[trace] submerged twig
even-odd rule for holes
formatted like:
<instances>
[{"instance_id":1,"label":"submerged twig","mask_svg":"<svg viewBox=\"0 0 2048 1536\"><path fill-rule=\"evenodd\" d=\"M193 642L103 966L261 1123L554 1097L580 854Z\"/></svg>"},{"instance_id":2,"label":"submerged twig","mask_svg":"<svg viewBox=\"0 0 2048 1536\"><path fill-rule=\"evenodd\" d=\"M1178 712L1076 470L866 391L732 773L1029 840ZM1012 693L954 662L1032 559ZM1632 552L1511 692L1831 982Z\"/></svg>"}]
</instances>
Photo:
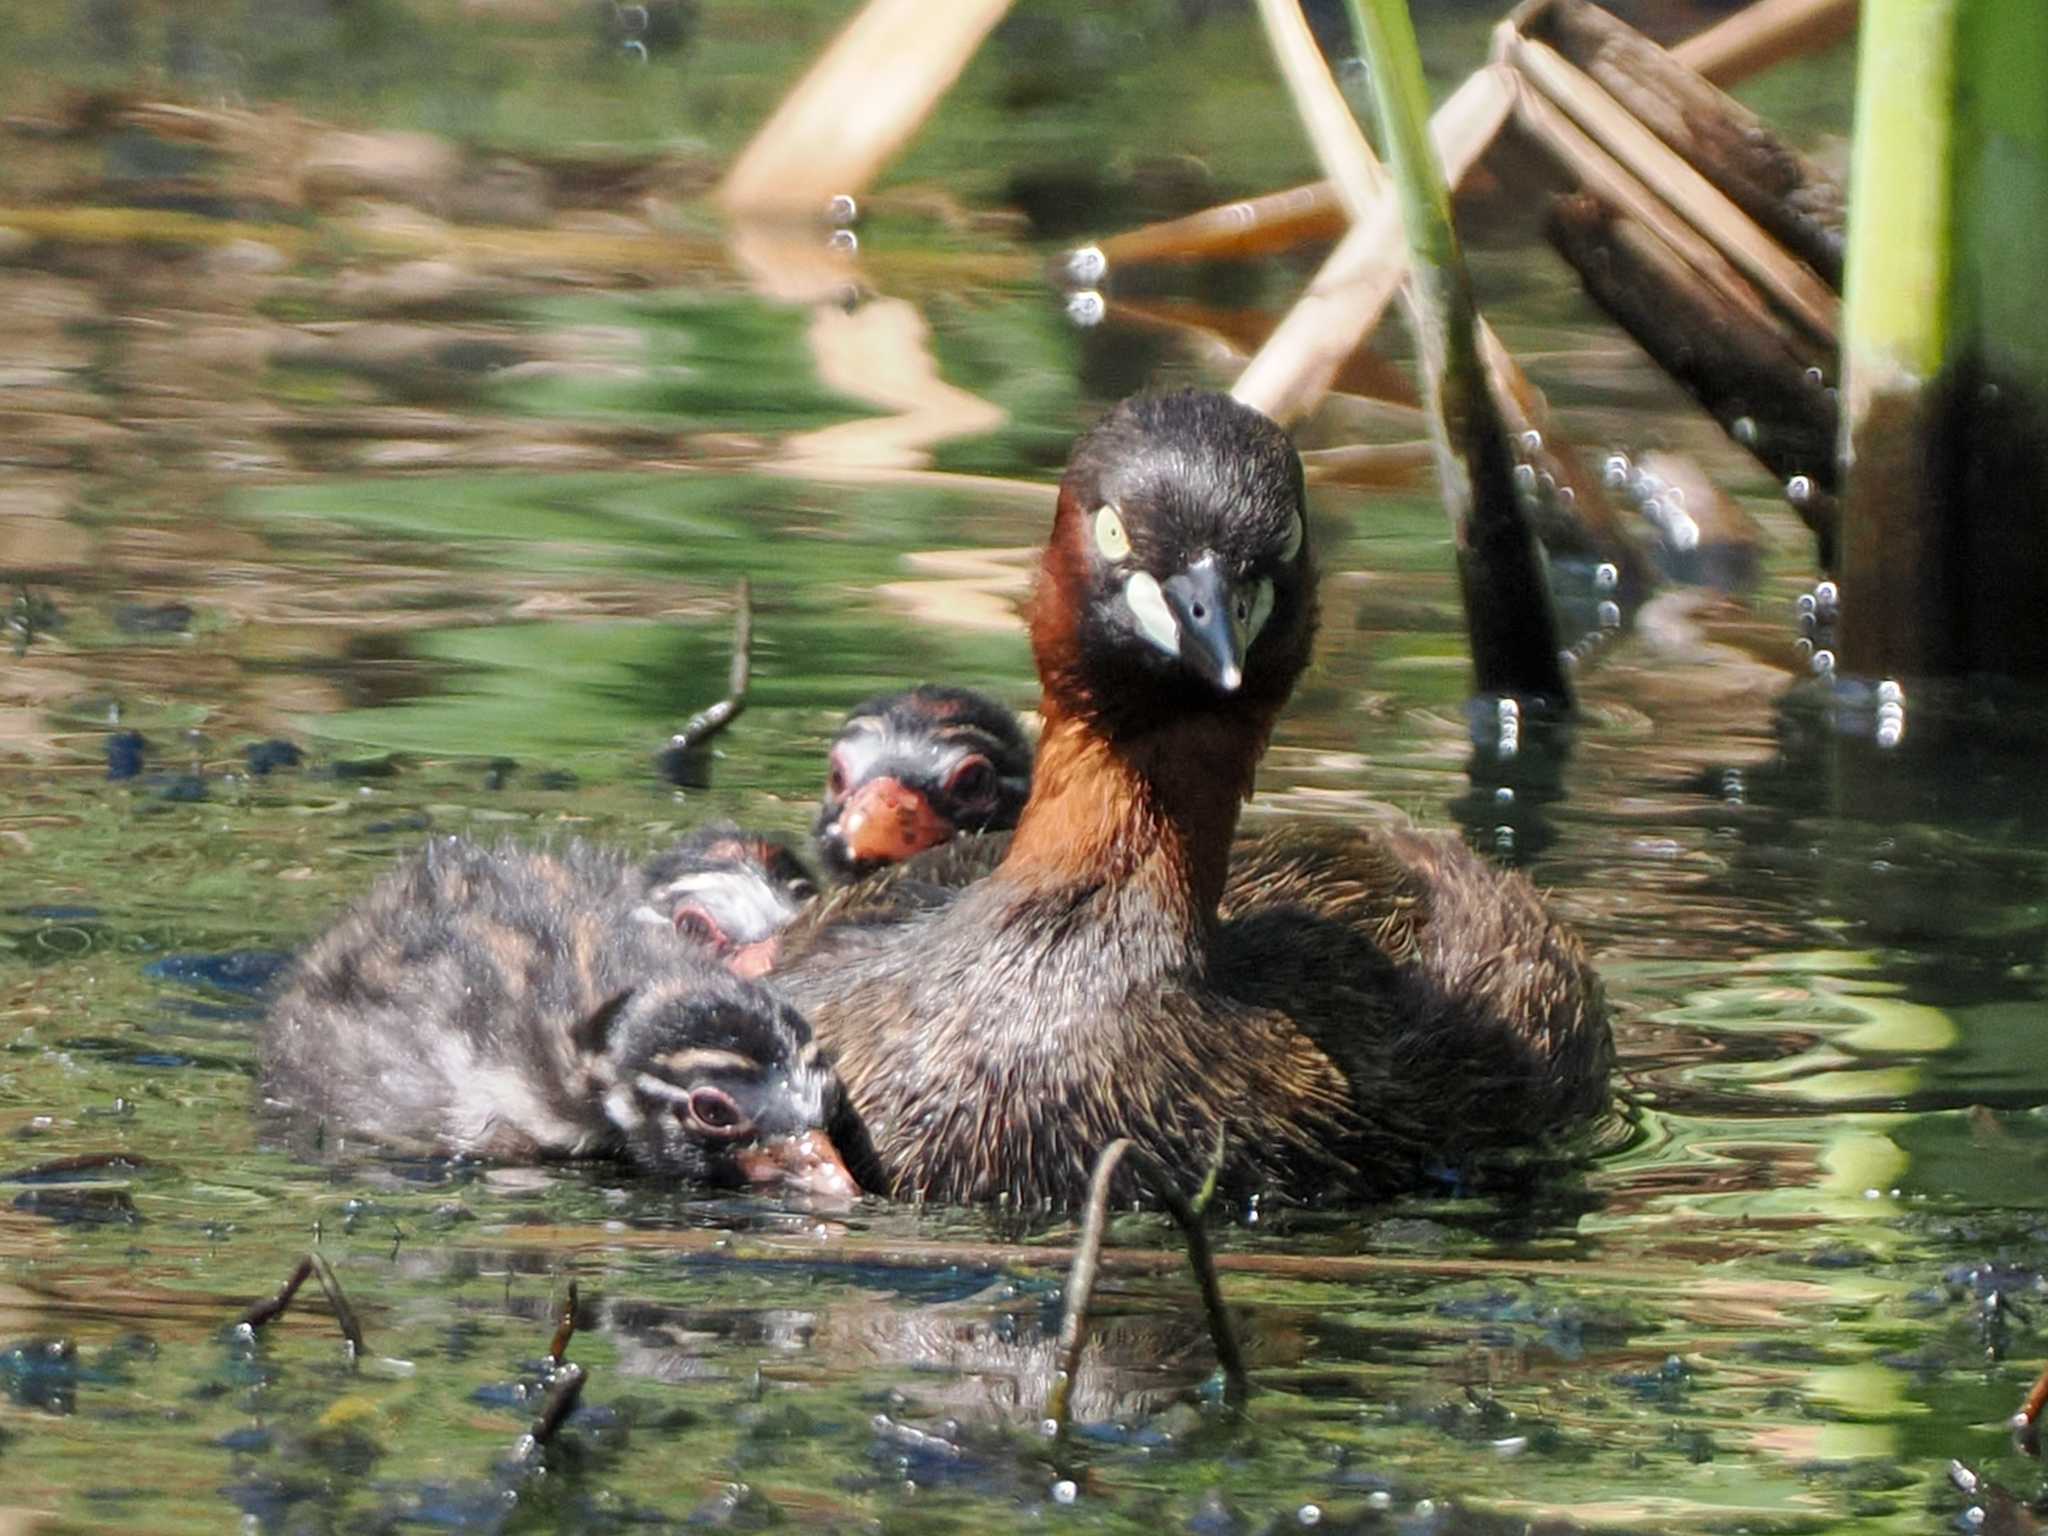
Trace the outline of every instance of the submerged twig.
<instances>
[{"instance_id":1,"label":"submerged twig","mask_svg":"<svg viewBox=\"0 0 2048 1536\"><path fill-rule=\"evenodd\" d=\"M1099 1156L1092 1176L1080 1238L1073 1256L1065 1293L1066 1308L1057 1347L1058 1366L1045 1414L1061 1436L1066 1432L1073 1386L1078 1377L1095 1284L1100 1269L1110 1193L1119 1165L1130 1157L1141 1180L1161 1201L1183 1233L1225 1383L1225 1402L1234 1409L1242 1406L1248 1394L1248 1375L1222 1295L1202 1216L1215 1191L1223 1163L1223 1143L1219 1135L1218 1151L1193 1202L1181 1192L1164 1164L1126 1137L1111 1143Z\"/></svg>"},{"instance_id":2,"label":"submerged twig","mask_svg":"<svg viewBox=\"0 0 2048 1536\"><path fill-rule=\"evenodd\" d=\"M709 781L705 760L711 740L731 724L743 712L750 683L752 618L750 582L742 577L736 590L733 641L726 696L690 718L672 737L656 761L660 771L669 781L685 787L701 787Z\"/></svg>"},{"instance_id":3,"label":"submerged twig","mask_svg":"<svg viewBox=\"0 0 2048 1536\"><path fill-rule=\"evenodd\" d=\"M354 1359L362 1359L366 1348L361 1326L329 1262L318 1251L310 1251L303 1256L275 1295L248 1307L237 1321L253 1330L262 1328L288 1310L308 1276L316 1276Z\"/></svg>"}]
</instances>

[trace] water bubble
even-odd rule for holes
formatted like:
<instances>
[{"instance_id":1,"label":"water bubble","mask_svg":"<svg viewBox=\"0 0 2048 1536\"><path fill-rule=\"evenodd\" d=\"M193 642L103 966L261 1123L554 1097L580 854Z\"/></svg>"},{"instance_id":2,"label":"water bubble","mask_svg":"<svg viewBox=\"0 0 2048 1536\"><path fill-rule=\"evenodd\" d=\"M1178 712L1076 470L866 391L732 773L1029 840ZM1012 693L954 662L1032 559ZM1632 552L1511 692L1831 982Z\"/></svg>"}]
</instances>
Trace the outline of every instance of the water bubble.
<instances>
[{"instance_id":1,"label":"water bubble","mask_svg":"<svg viewBox=\"0 0 2048 1536\"><path fill-rule=\"evenodd\" d=\"M1542 451L1544 444L1543 438L1539 430L1530 429L1524 431L1520 436L1520 445L1524 452L1532 455Z\"/></svg>"},{"instance_id":2,"label":"water bubble","mask_svg":"<svg viewBox=\"0 0 2048 1536\"><path fill-rule=\"evenodd\" d=\"M1391 1508L1392 1502L1392 1494L1385 1490L1374 1490L1367 1495L1364 1502L1367 1508L1378 1511L1382 1511Z\"/></svg>"},{"instance_id":3,"label":"water bubble","mask_svg":"<svg viewBox=\"0 0 2048 1536\"><path fill-rule=\"evenodd\" d=\"M1069 296L1066 307L1068 318L1075 324L1084 328L1089 328L1099 324L1106 314L1106 305L1101 293L1090 289L1077 292Z\"/></svg>"},{"instance_id":4,"label":"water bubble","mask_svg":"<svg viewBox=\"0 0 2048 1536\"><path fill-rule=\"evenodd\" d=\"M1597 608L1598 623L1605 629L1612 629L1618 627L1621 621L1621 612L1618 604L1611 599L1602 601Z\"/></svg>"},{"instance_id":5,"label":"water bubble","mask_svg":"<svg viewBox=\"0 0 2048 1536\"><path fill-rule=\"evenodd\" d=\"M1810 366L1805 371L1806 382L1819 387L1824 383L1824 373L1818 366Z\"/></svg>"},{"instance_id":6,"label":"water bubble","mask_svg":"<svg viewBox=\"0 0 2048 1536\"><path fill-rule=\"evenodd\" d=\"M1517 464L1513 472L1514 483L1518 492L1527 495L1534 493L1537 483L1536 472L1532 466L1525 464Z\"/></svg>"},{"instance_id":7,"label":"water bubble","mask_svg":"<svg viewBox=\"0 0 2048 1536\"><path fill-rule=\"evenodd\" d=\"M834 194L828 201L826 211L827 220L837 225L845 225L853 222L860 216L856 199L850 194Z\"/></svg>"},{"instance_id":8,"label":"water bubble","mask_svg":"<svg viewBox=\"0 0 2048 1536\"><path fill-rule=\"evenodd\" d=\"M1511 825L1501 824L1494 829L1494 845L1497 851L1503 854L1511 853L1514 849L1516 840L1515 830Z\"/></svg>"},{"instance_id":9,"label":"water bubble","mask_svg":"<svg viewBox=\"0 0 2048 1536\"><path fill-rule=\"evenodd\" d=\"M1520 710L1518 701L1512 697L1502 697L1497 702L1496 711L1497 717L1504 723L1510 720L1519 720Z\"/></svg>"},{"instance_id":10,"label":"water bubble","mask_svg":"<svg viewBox=\"0 0 2048 1536\"><path fill-rule=\"evenodd\" d=\"M1795 652L1802 657L1810 655L1814 648L1812 639L1802 636L1795 640L1794 645Z\"/></svg>"},{"instance_id":11,"label":"water bubble","mask_svg":"<svg viewBox=\"0 0 2048 1536\"><path fill-rule=\"evenodd\" d=\"M1563 669L1567 671L1574 670L1581 658L1576 648L1567 648L1559 652L1559 662Z\"/></svg>"},{"instance_id":12,"label":"water bubble","mask_svg":"<svg viewBox=\"0 0 2048 1536\"><path fill-rule=\"evenodd\" d=\"M1096 287L1107 274L1108 266L1106 255L1098 246L1090 245L1076 249L1069 254L1066 261L1066 272L1069 279L1078 285L1086 287Z\"/></svg>"},{"instance_id":13,"label":"water bubble","mask_svg":"<svg viewBox=\"0 0 2048 1536\"><path fill-rule=\"evenodd\" d=\"M850 229L833 229L827 241L828 249L840 255L852 255L857 253L859 246L858 236Z\"/></svg>"},{"instance_id":14,"label":"water bubble","mask_svg":"<svg viewBox=\"0 0 2048 1536\"><path fill-rule=\"evenodd\" d=\"M1054 1502L1063 1505L1072 1505L1078 1497L1078 1486L1072 1479L1061 1479L1052 1484L1051 1493Z\"/></svg>"},{"instance_id":15,"label":"water bubble","mask_svg":"<svg viewBox=\"0 0 2048 1536\"><path fill-rule=\"evenodd\" d=\"M1417 1501L1413 1511L1418 1518L1427 1519L1432 1518L1436 1512L1437 1506L1433 1500L1425 1498Z\"/></svg>"},{"instance_id":16,"label":"water bubble","mask_svg":"<svg viewBox=\"0 0 2048 1536\"><path fill-rule=\"evenodd\" d=\"M1059 1425L1057 1419L1050 1417L1045 1417L1038 1423L1038 1431L1042 1438L1053 1439L1058 1435Z\"/></svg>"},{"instance_id":17,"label":"water bubble","mask_svg":"<svg viewBox=\"0 0 2048 1536\"><path fill-rule=\"evenodd\" d=\"M1810 593L1802 593L1795 602L1795 612L1802 617L1810 617L1815 614L1817 606L1814 596Z\"/></svg>"},{"instance_id":18,"label":"water bubble","mask_svg":"<svg viewBox=\"0 0 2048 1536\"><path fill-rule=\"evenodd\" d=\"M1759 439L1758 427L1754 419L1745 415L1737 418L1730 426L1730 433L1737 442L1746 447L1754 447Z\"/></svg>"},{"instance_id":19,"label":"water bubble","mask_svg":"<svg viewBox=\"0 0 2048 1536\"><path fill-rule=\"evenodd\" d=\"M1700 541L1700 532L1698 524L1689 514L1679 511L1674 514L1670 528L1670 536L1673 547L1680 552L1688 552L1696 548Z\"/></svg>"},{"instance_id":20,"label":"water bubble","mask_svg":"<svg viewBox=\"0 0 2048 1536\"><path fill-rule=\"evenodd\" d=\"M1631 467L1630 459L1624 454L1617 453L1609 455L1603 466L1603 479L1610 489L1620 489L1628 483Z\"/></svg>"},{"instance_id":21,"label":"water bubble","mask_svg":"<svg viewBox=\"0 0 2048 1536\"><path fill-rule=\"evenodd\" d=\"M1619 574L1617 565L1610 562L1603 562L1594 570L1594 585L1597 591L1610 592L1618 587Z\"/></svg>"},{"instance_id":22,"label":"water bubble","mask_svg":"<svg viewBox=\"0 0 2048 1536\"><path fill-rule=\"evenodd\" d=\"M1561 504L1567 507L1575 506L1576 499L1576 492L1572 486L1567 485L1558 488L1557 494Z\"/></svg>"},{"instance_id":23,"label":"water bubble","mask_svg":"<svg viewBox=\"0 0 2048 1536\"><path fill-rule=\"evenodd\" d=\"M644 42L638 39L627 39L622 44L622 51L634 57L643 65L650 63L651 59L649 52Z\"/></svg>"},{"instance_id":24,"label":"water bubble","mask_svg":"<svg viewBox=\"0 0 2048 1536\"><path fill-rule=\"evenodd\" d=\"M1812 479L1802 473L1790 477L1786 483L1785 492L1790 503L1796 507L1803 507L1809 504L1812 498L1814 488Z\"/></svg>"},{"instance_id":25,"label":"water bubble","mask_svg":"<svg viewBox=\"0 0 2048 1536\"><path fill-rule=\"evenodd\" d=\"M1833 651L1826 649L1816 649L1811 659L1811 668L1816 675L1827 676L1833 673L1835 666L1835 657Z\"/></svg>"},{"instance_id":26,"label":"water bubble","mask_svg":"<svg viewBox=\"0 0 2048 1536\"><path fill-rule=\"evenodd\" d=\"M1305 1503L1296 1512L1296 1520L1302 1527L1313 1527L1320 1523L1323 1516L1320 1507L1312 1503Z\"/></svg>"},{"instance_id":27,"label":"water bubble","mask_svg":"<svg viewBox=\"0 0 2048 1536\"><path fill-rule=\"evenodd\" d=\"M1510 786L1503 785L1497 787L1495 791L1495 799L1497 803L1504 805L1512 805L1515 800L1515 790Z\"/></svg>"},{"instance_id":28,"label":"water bubble","mask_svg":"<svg viewBox=\"0 0 2048 1536\"><path fill-rule=\"evenodd\" d=\"M1834 581L1822 581L1815 586L1814 593L1817 608L1823 616L1831 615L1839 606L1839 589Z\"/></svg>"},{"instance_id":29,"label":"water bubble","mask_svg":"<svg viewBox=\"0 0 2048 1536\"><path fill-rule=\"evenodd\" d=\"M1902 686L1894 679L1884 679L1877 685L1876 696L1881 704L1903 703L1904 697Z\"/></svg>"}]
</instances>

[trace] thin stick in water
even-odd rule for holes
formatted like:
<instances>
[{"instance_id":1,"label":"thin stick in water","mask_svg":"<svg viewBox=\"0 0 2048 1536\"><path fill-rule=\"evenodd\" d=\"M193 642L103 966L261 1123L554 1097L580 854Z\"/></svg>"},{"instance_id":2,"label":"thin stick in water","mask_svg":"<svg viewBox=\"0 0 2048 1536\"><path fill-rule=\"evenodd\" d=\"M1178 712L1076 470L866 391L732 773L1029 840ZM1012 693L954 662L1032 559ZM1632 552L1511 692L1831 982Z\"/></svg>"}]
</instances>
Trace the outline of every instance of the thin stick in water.
<instances>
[{"instance_id":1,"label":"thin stick in water","mask_svg":"<svg viewBox=\"0 0 2048 1536\"><path fill-rule=\"evenodd\" d=\"M299 1289L312 1272L312 1257L308 1255L301 1258L277 1293L272 1297L256 1302L246 1309L237 1321L239 1326L246 1326L253 1330L262 1328L288 1310Z\"/></svg>"},{"instance_id":2,"label":"thin stick in water","mask_svg":"<svg viewBox=\"0 0 2048 1536\"><path fill-rule=\"evenodd\" d=\"M320 1283L345 1339L350 1347L352 1360L360 1360L366 1352L365 1338L359 1322L330 1263L321 1253L314 1251L307 1256Z\"/></svg>"},{"instance_id":3,"label":"thin stick in water","mask_svg":"<svg viewBox=\"0 0 2048 1536\"><path fill-rule=\"evenodd\" d=\"M284 1314L291 1306L298 1292L309 1277L317 1277L340 1329L350 1348L352 1361L362 1359L366 1346L361 1326L329 1262L318 1251L309 1251L298 1262L287 1279L274 1296L250 1305L236 1321L252 1329L260 1329Z\"/></svg>"},{"instance_id":4,"label":"thin stick in water","mask_svg":"<svg viewBox=\"0 0 2048 1536\"><path fill-rule=\"evenodd\" d=\"M683 787L701 787L708 782L708 767L705 760L711 740L737 719L744 709L750 681L752 612L750 582L742 577L736 590L733 641L727 696L691 717L658 756L657 765L663 777Z\"/></svg>"},{"instance_id":5,"label":"thin stick in water","mask_svg":"<svg viewBox=\"0 0 2048 1536\"><path fill-rule=\"evenodd\" d=\"M1100 1270L1110 1191L1120 1164L1129 1156L1146 1186L1159 1198L1182 1231L1225 1382L1225 1402L1234 1409L1242 1406L1248 1394L1248 1375L1221 1292L1201 1216L1214 1192L1222 1164L1222 1141L1196 1202L1190 1202L1158 1159L1125 1137L1104 1148L1093 1173L1081 1232L1066 1286L1066 1308L1057 1348L1059 1366L1047 1404L1047 1418L1055 1425L1055 1435L1064 1437L1069 1419L1072 1388L1078 1377L1096 1279Z\"/></svg>"}]
</instances>

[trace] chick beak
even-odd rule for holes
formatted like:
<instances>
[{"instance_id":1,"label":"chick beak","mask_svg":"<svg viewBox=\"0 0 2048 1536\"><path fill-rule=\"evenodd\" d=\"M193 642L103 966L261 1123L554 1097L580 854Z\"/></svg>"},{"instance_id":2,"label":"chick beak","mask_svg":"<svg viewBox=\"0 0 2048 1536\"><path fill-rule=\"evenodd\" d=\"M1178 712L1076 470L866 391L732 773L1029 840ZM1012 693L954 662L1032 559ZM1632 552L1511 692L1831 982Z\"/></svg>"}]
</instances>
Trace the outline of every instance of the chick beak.
<instances>
[{"instance_id":1,"label":"chick beak","mask_svg":"<svg viewBox=\"0 0 2048 1536\"><path fill-rule=\"evenodd\" d=\"M861 1192L828 1135L814 1129L798 1135L767 1138L737 1152L734 1157L744 1177L754 1184L781 1184L786 1190L825 1200L851 1203Z\"/></svg>"},{"instance_id":2,"label":"chick beak","mask_svg":"<svg viewBox=\"0 0 2048 1536\"><path fill-rule=\"evenodd\" d=\"M744 979L757 979L772 970L778 954L780 935L776 934L753 942L736 945L722 956L726 968L735 975Z\"/></svg>"},{"instance_id":3,"label":"chick beak","mask_svg":"<svg viewBox=\"0 0 2048 1536\"><path fill-rule=\"evenodd\" d=\"M1162 583L1162 594L1180 629L1180 657L1189 668L1225 694L1235 693L1243 681L1244 631L1235 618L1231 583L1212 553Z\"/></svg>"},{"instance_id":4,"label":"chick beak","mask_svg":"<svg viewBox=\"0 0 2048 1536\"><path fill-rule=\"evenodd\" d=\"M880 776L860 786L849 799L839 821L840 836L850 860L860 864L897 862L949 840L956 829L936 812L923 794L892 777Z\"/></svg>"}]
</instances>

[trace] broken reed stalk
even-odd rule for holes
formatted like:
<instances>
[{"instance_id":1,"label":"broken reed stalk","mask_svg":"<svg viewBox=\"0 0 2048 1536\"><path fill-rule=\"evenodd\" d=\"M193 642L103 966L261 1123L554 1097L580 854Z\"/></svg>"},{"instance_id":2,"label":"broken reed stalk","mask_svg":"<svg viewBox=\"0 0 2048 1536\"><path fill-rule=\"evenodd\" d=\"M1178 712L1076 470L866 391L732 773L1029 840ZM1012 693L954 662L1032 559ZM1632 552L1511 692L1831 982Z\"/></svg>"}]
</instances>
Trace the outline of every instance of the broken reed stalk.
<instances>
[{"instance_id":1,"label":"broken reed stalk","mask_svg":"<svg viewBox=\"0 0 2048 1536\"><path fill-rule=\"evenodd\" d=\"M1498 34L1501 56L1616 161L1650 187L1714 245L1777 308L1819 345L1831 348L1840 329L1840 301L1829 286L1772 240L1744 211L1647 128L1602 87L1545 44L1504 26Z\"/></svg>"},{"instance_id":2,"label":"broken reed stalk","mask_svg":"<svg viewBox=\"0 0 2048 1536\"><path fill-rule=\"evenodd\" d=\"M1347 224L1337 191L1329 181L1321 181L1217 206L1184 217L1107 237L1096 245L1110 268L1127 264L1185 262L1254 256L1344 234ZM1672 59L1719 86L1732 85L1775 64L1830 45L1854 33L1857 0L1758 0L1752 5L1670 50ZM1463 175L1453 167L1458 158L1444 141L1444 112L1435 119L1440 151L1455 184Z\"/></svg>"},{"instance_id":3,"label":"broken reed stalk","mask_svg":"<svg viewBox=\"0 0 2048 1536\"><path fill-rule=\"evenodd\" d=\"M871 0L835 38L746 146L718 188L717 197L727 208L820 215L833 195L859 193L911 137L1010 7L1011 0L948 0L941 6L925 0Z\"/></svg>"},{"instance_id":4,"label":"broken reed stalk","mask_svg":"<svg viewBox=\"0 0 2048 1536\"><path fill-rule=\"evenodd\" d=\"M1108 301L1106 314L1118 321L1169 332L1184 338L1192 331L1209 340L1230 368L1239 369L1271 337L1277 323L1269 312L1258 310L1227 310L1180 300L1134 299L1120 295ZM1414 381L1404 368L1385 357L1367 342L1356 347L1340 364L1330 382L1331 390L1381 405L1399 407L1415 413L1415 430L1421 430L1421 399Z\"/></svg>"},{"instance_id":5,"label":"broken reed stalk","mask_svg":"<svg viewBox=\"0 0 2048 1536\"><path fill-rule=\"evenodd\" d=\"M1683 258L1698 280L1762 332L1781 337L1783 344L1818 363L1832 360L1832 348L1819 348L1798 333L1763 299L1756 289L1707 237L1578 127L1576 123L1541 94L1525 87L1517 95L1513 122L1519 136L1552 163L1566 183L1580 186L1651 230L1657 238Z\"/></svg>"},{"instance_id":6,"label":"broken reed stalk","mask_svg":"<svg viewBox=\"0 0 2048 1536\"><path fill-rule=\"evenodd\" d=\"M249 1306L236 1321L254 1330L261 1328L287 1312L308 1276L317 1277L345 1340L349 1346L351 1361L363 1358L366 1347L361 1326L329 1262L316 1250L303 1255L275 1296Z\"/></svg>"},{"instance_id":7,"label":"broken reed stalk","mask_svg":"<svg viewBox=\"0 0 2048 1536\"><path fill-rule=\"evenodd\" d=\"M750 581L743 577L736 588L734 626L727 696L691 717L671 738L666 748L657 757L657 768L668 781L686 787L702 787L709 782L707 755L710 741L743 713L750 684L752 611Z\"/></svg>"},{"instance_id":8,"label":"broken reed stalk","mask_svg":"<svg viewBox=\"0 0 2048 1536\"><path fill-rule=\"evenodd\" d=\"M1334 186L1325 180L1214 207L1174 219L1103 238L1095 247L1108 266L1254 257L1289 250L1304 243L1341 237L1349 222Z\"/></svg>"},{"instance_id":9,"label":"broken reed stalk","mask_svg":"<svg viewBox=\"0 0 2048 1536\"><path fill-rule=\"evenodd\" d=\"M1403 0L1348 0L1355 35L1363 42L1372 73L1374 105L1406 232L1417 349L1439 449L1440 493L1452 522L1469 640L1478 689L1486 693L1546 696L1568 707L1571 700L1541 555L1518 497L1506 426L1480 357L1478 312L1452 218L1449 189L1431 143L1427 94L1413 25Z\"/></svg>"},{"instance_id":10,"label":"broken reed stalk","mask_svg":"<svg viewBox=\"0 0 2048 1536\"><path fill-rule=\"evenodd\" d=\"M1338 371L1376 325L1405 276L1406 258L1398 207L1390 191L1377 196L1369 216L1354 223L1232 386L1232 395L1285 425L1299 420L1320 405ZM1491 66L1472 75L1439 107L1430 124L1447 175L1460 182L1492 143L1512 107L1514 87L1509 72Z\"/></svg>"},{"instance_id":11,"label":"broken reed stalk","mask_svg":"<svg viewBox=\"0 0 2048 1536\"><path fill-rule=\"evenodd\" d=\"M1591 0L1555 0L1540 16L1537 29L1557 50L1729 198L1789 252L1808 263L1838 292L1841 285L1846 214L1842 186L1812 161L1782 142L1763 120Z\"/></svg>"},{"instance_id":12,"label":"broken reed stalk","mask_svg":"<svg viewBox=\"0 0 2048 1536\"><path fill-rule=\"evenodd\" d=\"M1833 569L1839 516L1831 490L1835 482L1834 439L1837 409L1820 379L1775 336L1695 279L1695 270L1643 224L1585 192L1553 200L1545 228L1554 245L1579 274L1590 296L1642 345L1649 355L1788 488L1788 499L1819 540L1822 568Z\"/></svg>"},{"instance_id":13,"label":"broken reed stalk","mask_svg":"<svg viewBox=\"0 0 2048 1536\"><path fill-rule=\"evenodd\" d=\"M1538 492L1554 550L1598 552L1626 568L1634 596L1648 591L1649 573L1596 480L1586 474L1548 416L1547 405L1482 319L1477 331L1485 359L1480 389L1491 391L1512 451L1528 465L1538 487L1551 487L1547 500ZM1320 160L1357 227L1376 227L1394 194L1385 171L1373 154L1327 67L1296 0L1259 0L1259 9L1279 65ZM1552 691L1497 686L1504 670L1494 656L1482 655L1478 635L1474 635L1474 658L1484 691ZM1324 389L1338 385L1365 352L1363 332L1334 375L1321 381ZM1489 587L1484 594L1467 593L1487 605L1505 596L1509 608L1532 606L1526 598ZM1512 564L1492 570L1493 579L1505 571L1511 587L1523 567ZM1533 431L1539 448L1525 459L1521 448ZM1532 605L1549 613L1547 586ZM1240 379L1239 398L1244 398L1245 380ZM1569 497L1555 494L1569 484Z\"/></svg>"},{"instance_id":14,"label":"broken reed stalk","mask_svg":"<svg viewBox=\"0 0 2048 1536\"><path fill-rule=\"evenodd\" d=\"M1072 1389L1078 1378L1096 1278L1101 1267L1110 1193L1121 1163L1129 1157L1146 1187L1161 1201L1180 1229L1187 1244L1187 1258L1198 1285L1212 1339L1225 1380L1225 1404L1241 1409L1249 1390L1248 1375L1220 1287L1203 1220L1222 1168L1222 1142L1208 1169L1202 1188L1192 1201L1181 1192L1165 1165L1127 1138L1120 1138L1102 1151L1093 1170L1081 1233L1073 1255L1064 1295L1065 1309L1056 1352L1058 1365L1044 1415L1063 1439L1067 1429Z\"/></svg>"},{"instance_id":15,"label":"broken reed stalk","mask_svg":"<svg viewBox=\"0 0 2048 1536\"><path fill-rule=\"evenodd\" d=\"M1677 61L1717 85L1727 86L1787 60L1824 49L1856 34L1859 0L1756 0L1714 26L1677 45L1671 52Z\"/></svg>"}]
</instances>

